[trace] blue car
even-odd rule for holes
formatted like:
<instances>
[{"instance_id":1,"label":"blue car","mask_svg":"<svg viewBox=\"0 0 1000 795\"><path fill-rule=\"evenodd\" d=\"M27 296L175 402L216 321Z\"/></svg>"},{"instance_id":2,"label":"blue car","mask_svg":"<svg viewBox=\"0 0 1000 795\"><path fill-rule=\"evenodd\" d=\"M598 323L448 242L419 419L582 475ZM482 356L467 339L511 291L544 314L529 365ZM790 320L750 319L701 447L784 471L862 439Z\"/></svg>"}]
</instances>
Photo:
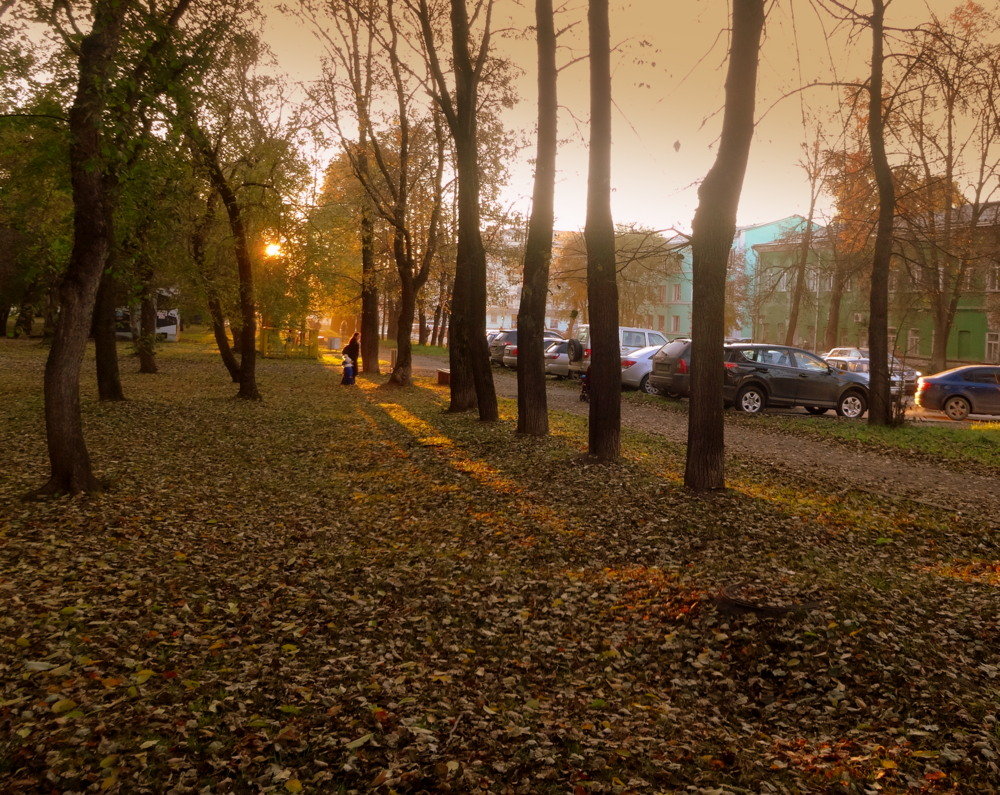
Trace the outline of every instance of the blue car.
<instances>
[{"instance_id":1,"label":"blue car","mask_svg":"<svg viewBox=\"0 0 1000 795\"><path fill-rule=\"evenodd\" d=\"M915 402L924 409L942 411L951 419L959 421L965 419L970 413L979 414L1000 415L1000 367L974 365L955 368L933 375L918 378Z\"/></svg>"}]
</instances>

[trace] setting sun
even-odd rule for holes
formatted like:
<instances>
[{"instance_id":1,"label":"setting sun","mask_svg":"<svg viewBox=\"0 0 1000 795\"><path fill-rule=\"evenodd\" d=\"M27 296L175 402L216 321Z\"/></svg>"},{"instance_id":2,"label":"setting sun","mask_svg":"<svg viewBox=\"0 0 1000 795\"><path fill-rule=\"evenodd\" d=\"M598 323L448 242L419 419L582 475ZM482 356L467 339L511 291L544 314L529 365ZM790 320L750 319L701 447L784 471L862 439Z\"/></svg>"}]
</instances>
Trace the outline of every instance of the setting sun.
<instances>
[{"instance_id":1,"label":"setting sun","mask_svg":"<svg viewBox=\"0 0 1000 795\"><path fill-rule=\"evenodd\" d=\"M271 257L276 257L282 255L283 251L279 243L269 243L265 245L264 252L266 256Z\"/></svg>"}]
</instances>

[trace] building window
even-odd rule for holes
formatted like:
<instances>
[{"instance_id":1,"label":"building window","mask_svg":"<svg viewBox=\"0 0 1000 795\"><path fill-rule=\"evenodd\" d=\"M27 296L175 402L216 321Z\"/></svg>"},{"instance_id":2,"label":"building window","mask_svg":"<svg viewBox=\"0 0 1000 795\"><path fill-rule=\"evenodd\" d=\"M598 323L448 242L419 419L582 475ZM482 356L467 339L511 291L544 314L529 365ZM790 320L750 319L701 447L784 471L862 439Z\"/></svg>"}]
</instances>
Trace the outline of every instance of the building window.
<instances>
[{"instance_id":1,"label":"building window","mask_svg":"<svg viewBox=\"0 0 1000 795\"><path fill-rule=\"evenodd\" d=\"M679 284L672 284L673 291L673 295L672 300L678 302L682 300L682 286Z\"/></svg>"},{"instance_id":2,"label":"building window","mask_svg":"<svg viewBox=\"0 0 1000 795\"><path fill-rule=\"evenodd\" d=\"M917 356L920 352L920 334L919 329L910 328L908 334L906 352L908 356Z\"/></svg>"},{"instance_id":3,"label":"building window","mask_svg":"<svg viewBox=\"0 0 1000 795\"><path fill-rule=\"evenodd\" d=\"M658 288L658 297L660 303L666 303L666 285L661 284Z\"/></svg>"},{"instance_id":4,"label":"building window","mask_svg":"<svg viewBox=\"0 0 1000 795\"><path fill-rule=\"evenodd\" d=\"M658 319L657 329L660 331L664 331L666 327L665 320L665 316L659 314Z\"/></svg>"},{"instance_id":5,"label":"building window","mask_svg":"<svg viewBox=\"0 0 1000 795\"><path fill-rule=\"evenodd\" d=\"M680 315L671 315L671 332L675 333L680 331Z\"/></svg>"},{"instance_id":6,"label":"building window","mask_svg":"<svg viewBox=\"0 0 1000 795\"><path fill-rule=\"evenodd\" d=\"M1000 331L995 332L987 332L986 337L986 350L985 354L987 363L1000 364Z\"/></svg>"},{"instance_id":7,"label":"building window","mask_svg":"<svg viewBox=\"0 0 1000 795\"><path fill-rule=\"evenodd\" d=\"M987 271L986 286L986 290L989 292L1000 292L1000 263L994 263L989 266Z\"/></svg>"}]
</instances>

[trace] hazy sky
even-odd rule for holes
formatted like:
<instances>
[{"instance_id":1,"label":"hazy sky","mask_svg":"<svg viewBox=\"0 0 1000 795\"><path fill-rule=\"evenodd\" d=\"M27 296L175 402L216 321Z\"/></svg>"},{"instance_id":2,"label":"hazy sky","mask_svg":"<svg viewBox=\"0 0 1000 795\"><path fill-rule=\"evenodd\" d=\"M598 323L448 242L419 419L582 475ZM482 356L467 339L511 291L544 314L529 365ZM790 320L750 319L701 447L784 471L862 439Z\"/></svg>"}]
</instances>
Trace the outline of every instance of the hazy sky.
<instances>
[{"instance_id":1,"label":"hazy sky","mask_svg":"<svg viewBox=\"0 0 1000 795\"><path fill-rule=\"evenodd\" d=\"M656 229L689 228L697 201L697 185L712 163L719 132L728 41L728 3L723 0L611 0L612 39L619 45L614 68L613 210L616 223L636 222ZM827 133L835 138L838 127L835 89L813 88L784 100L780 98L802 83L862 77L866 69L870 35L849 40L846 30L835 30L835 21L818 11L810 0L781 0L770 7L761 56L758 97L758 123L739 213L740 224L756 223L807 211L809 190L798 162L803 135L802 110L823 120ZM587 156L588 74L585 60L566 69L560 76L560 136L566 140L560 149L556 203L558 228L582 228L585 216ZM286 73L295 80L309 80L318 72L319 48L299 22L283 17L276 10L269 13L265 36ZM519 84L522 102L509 114L508 125L531 133L535 111L535 54L532 40L499 40L498 47L525 70ZM894 0L887 23L904 27L929 18L931 11L943 17L957 4L951 0ZM525 214L530 208L532 147L527 148L515 168L507 199ZM512 0L497 0L501 26L522 27L531 23L531 13ZM585 38L585 1L562 22L577 21L578 42Z\"/></svg>"}]
</instances>

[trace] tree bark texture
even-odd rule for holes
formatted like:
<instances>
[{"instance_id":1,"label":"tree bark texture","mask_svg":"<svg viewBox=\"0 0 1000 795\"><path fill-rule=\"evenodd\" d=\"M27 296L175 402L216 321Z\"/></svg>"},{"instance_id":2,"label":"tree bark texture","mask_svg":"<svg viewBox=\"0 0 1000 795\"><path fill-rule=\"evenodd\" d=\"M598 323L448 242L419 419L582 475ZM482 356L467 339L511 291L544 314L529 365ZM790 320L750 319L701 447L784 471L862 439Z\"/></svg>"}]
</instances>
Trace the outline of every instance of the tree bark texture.
<instances>
[{"instance_id":1,"label":"tree bark texture","mask_svg":"<svg viewBox=\"0 0 1000 795\"><path fill-rule=\"evenodd\" d=\"M525 248L522 289L518 314L518 360L517 379L518 433L542 436L549 434L543 340L554 223L554 189L557 146L557 88L556 37L552 0L536 0L535 7L538 62L538 131L532 205Z\"/></svg>"},{"instance_id":2,"label":"tree bark texture","mask_svg":"<svg viewBox=\"0 0 1000 795\"><path fill-rule=\"evenodd\" d=\"M614 230L611 208L611 112L610 29L608 0L589 0L588 16L590 79L590 136L586 220L584 233L587 250L587 291L592 355L587 377L590 390L588 452L602 461L615 461L620 453L621 377L617 281Z\"/></svg>"},{"instance_id":3,"label":"tree bark texture","mask_svg":"<svg viewBox=\"0 0 1000 795\"><path fill-rule=\"evenodd\" d=\"M736 216L753 134L757 67L764 20L764 0L733 0L733 19L722 134L716 160L699 189L699 204L693 222L693 307L691 381L685 485L697 492L724 488L723 348L725 336L725 289L727 266L735 230Z\"/></svg>"},{"instance_id":4,"label":"tree bark texture","mask_svg":"<svg viewBox=\"0 0 1000 795\"><path fill-rule=\"evenodd\" d=\"M241 324L239 343L240 360L238 397L250 400L261 400L255 377L256 355L256 315L252 263L248 235L242 209L231 185L223 172L215 151L198 128L192 116L189 120L188 133L200 155L213 187L222 202L227 214L239 279L239 297Z\"/></svg>"},{"instance_id":5,"label":"tree bark texture","mask_svg":"<svg viewBox=\"0 0 1000 795\"><path fill-rule=\"evenodd\" d=\"M100 280L95 303L92 324L92 329L95 342L95 360L99 399L103 401L120 401L125 399L121 383L115 323L115 310L117 303L118 290L116 281L107 264ZM112 239L111 244L112 250L108 256L109 264L114 257L113 249L115 244Z\"/></svg>"},{"instance_id":6,"label":"tree bark texture","mask_svg":"<svg viewBox=\"0 0 1000 795\"><path fill-rule=\"evenodd\" d=\"M157 324L156 289L152 279L152 269L148 268L144 273L140 303L140 311L139 334L136 341L136 347L139 359L139 372L145 374L156 374L158 370L155 352L156 344Z\"/></svg>"},{"instance_id":7,"label":"tree bark texture","mask_svg":"<svg viewBox=\"0 0 1000 795\"><path fill-rule=\"evenodd\" d=\"M461 273L466 301L460 305L457 294L452 301L452 327L453 341L470 369L480 421L495 421L500 417L486 338L486 255L480 228L480 189L477 116L478 92L486 41L477 63L473 63L469 50L471 44L468 12L465 0L451 0L452 53L455 76L455 95L454 110L449 119L456 155L458 226L456 269L456 291Z\"/></svg>"},{"instance_id":8,"label":"tree bark texture","mask_svg":"<svg viewBox=\"0 0 1000 795\"><path fill-rule=\"evenodd\" d=\"M873 11L870 21L872 36L871 76L869 83L869 107L868 130L872 160L878 195L878 217L871 274L868 342L870 361L869 425L889 425L893 422L890 390L888 325L889 275L893 241L893 222L895 207L895 195L892 173L886 152L882 94L884 57L884 0L872 0Z\"/></svg>"},{"instance_id":9,"label":"tree bark texture","mask_svg":"<svg viewBox=\"0 0 1000 795\"><path fill-rule=\"evenodd\" d=\"M840 342L840 313L843 294L847 279L843 267L839 265L835 266L827 316L824 348L830 350L838 346Z\"/></svg>"},{"instance_id":10,"label":"tree bark texture","mask_svg":"<svg viewBox=\"0 0 1000 795\"><path fill-rule=\"evenodd\" d=\"M232 348L226 330L225 319L220 299L213 289L208 296L208 307L212 323L214 336L223 362L230 376L233 383L240 383L240 365Z\"/></svg>"},{"instance_id":11,"label":"tree bark texture","mask_svg":"<svg viewBox=\"0 0 1000 795\"><path fill-rule=\"evenodd\" d=\"M47 443L51 473L40 493L75 493L100 491L100 485L93 472L82 430L79 396L79 377L98 287L111 245L105 177L107 165L102 149L102 118L107 102L106 94L119 44L127 3L109 1L93 3L93 28L79 43L79 77L74 101L69 113L70 148L69 155L74 212L73 223L73 243L69 262L59 288L60 311L45 369L44 396Z\"/></svg>"},{"instance_id":12,"label":"tree bark texture","mask_svg":"<svg viewBox=\"0 0 1000 795\"><path fill-rule=\"evenodd\" d=\"M361 227L362 286L361 291L361 324L360 322L362 372L372 375L378 375L380 371L378 354L379 348L379 296L376 282L373 226L369 211L366 207L362 212Z\"/></svg>"},{"instance_id":13,"label":"tree bark texture","mask_svg":"<svg viewBox=\"0 0 1000 795\"><path fill-rule=\"evenodd\" d=\"M785 340L785 345L794 347L799 314L805 289L809 254L812 246L813 228L813 219L815 211L816 192L811 189L810 204L795 270L795 279ZM817 283L816 301L819 301L819 292Z\"/></svg>"}]
</instances>

